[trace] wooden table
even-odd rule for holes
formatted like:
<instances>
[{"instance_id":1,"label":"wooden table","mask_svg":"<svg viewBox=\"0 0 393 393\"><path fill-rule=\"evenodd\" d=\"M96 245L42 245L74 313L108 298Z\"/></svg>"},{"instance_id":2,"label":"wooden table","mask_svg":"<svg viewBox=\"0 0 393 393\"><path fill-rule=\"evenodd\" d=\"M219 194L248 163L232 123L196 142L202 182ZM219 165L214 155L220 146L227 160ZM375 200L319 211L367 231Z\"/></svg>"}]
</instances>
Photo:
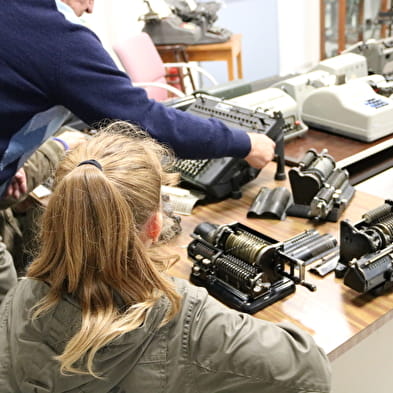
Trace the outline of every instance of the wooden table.
<instances>
[{"instance_id":1,"label":"wooden table","mask_svg":"<svg viewBox=\"0 0 393 393\"><path fill-rule=\"evenodd\" d=\"M237 65L237 79L243 79L242 56L242 38L241 34L233 34L227 42L186 46L185 48L187 55L189 61L194 61L198 62L203 61L226 61L228 70L228 80L235 80L235 68ZM174 54L168 51L168 45L163 46L156 46L159 52L161 57L164 62L171 62L176 61Z\"/></svg>"},{"instance_id":2,"label":"wooden table","mask_svg":"<svg viewBox=\"0 0 393 393\"><path fill-rule=\"evenodd\" d=\"M336 358L370 334L380 326L393 318L393 292L376 298L369 295L360 295L353 290L343 285L342 280L335 278L334 272L322 278L307 272L305 280L317 285L317 292L311 292L299 285L295 293L256 313L255 317L277 322L287 320L312 334L317 342L328 354L331 361ZM275 164L271 163L261 173L258 178L243 188L244 193L242 198L238 200L228 199L221 202L208 205L195 207L192 216L182 216L182 223L183 232L166 247L166 251L181 255L181 261L172 267L170 271L173 275L189 279L192 263L187 259L186 248L191 240L190 235L198 223L205 221L218 224L228 224L238 221L258 231L279 241L286 240L306 229L315 228L321 233L330 233L338 239L339 229L339 223L324 223L318 225L308 220L296 217L287 217L285 221L270 219L246 219L246 213L259 188L263 185L271 188L285 185L290 189L288 180L282 181L274 181ZM344 213L341 219L350 219L352 223L360 220L362 214L374 207L378 206L384 201L380 198L363 193L357 192L354 198Z\"/></svg>"},{"instance_id":3,"label":"wooden table","mask_svg":"<svg viewBox=\"0 0 393 393\"><path fill-rule=\"evenodd\" d=\"M350 174L350 180L352 184L356 184L364 180L393 166L393 134L375 141L368 143L324 131L320 131L315 129L309 129L304 136L290 140L285 146L285 160L287 165L292 166L296 166L300 162L307 150L312 148L319 152L326 148L329 154L333 157L339 166L347 169ZM368 155L368 158L362 158Z\"/></svg>"}]
</instances>

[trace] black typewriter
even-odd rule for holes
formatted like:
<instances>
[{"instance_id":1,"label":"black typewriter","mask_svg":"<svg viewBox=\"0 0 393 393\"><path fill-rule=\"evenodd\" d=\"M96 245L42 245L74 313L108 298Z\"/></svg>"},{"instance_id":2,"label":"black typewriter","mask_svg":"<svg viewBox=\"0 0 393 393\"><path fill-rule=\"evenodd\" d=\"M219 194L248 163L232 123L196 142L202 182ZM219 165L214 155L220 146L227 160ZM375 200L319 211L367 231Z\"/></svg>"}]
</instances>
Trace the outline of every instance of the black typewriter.
<instances>
[{"instance_id":1,"label":"black typewriter","mask_svg":"<svg viewBox=\"0 0 393 393\"><path fill-rule=\"evenodd\" d=\"M220 200L228 197L241 198L241 187L245 184L256 178L260 170L251 167L244 159L228 157L216 159L190 160L177 159L173 169L181 174L182 185L187 188L193 188L205 193L207 200ZM197 94L195 100L186 111L201 117L219 119L229 127L243 130L247 132L257 132L266 134L276 142L277 168L275 178L279 180L285 179L284 144L283 132L284 122L281 113L276 113L273 117L261 111L244 108L212 96L201 94Z\"/></svg>"}]
</instances>

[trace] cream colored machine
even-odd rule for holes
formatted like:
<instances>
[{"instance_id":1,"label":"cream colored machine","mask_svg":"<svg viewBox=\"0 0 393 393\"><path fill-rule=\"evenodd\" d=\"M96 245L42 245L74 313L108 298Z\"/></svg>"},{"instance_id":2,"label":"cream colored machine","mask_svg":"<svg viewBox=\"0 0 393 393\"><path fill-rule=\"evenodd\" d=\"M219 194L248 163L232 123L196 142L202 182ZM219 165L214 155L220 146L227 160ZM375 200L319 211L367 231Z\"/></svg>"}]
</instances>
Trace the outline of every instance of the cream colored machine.
<instances>
[{"instance_id":1,"label":"cream colored machine","mask_svg":"<svg viewBox=\"0 0 393 393\"><path fill-rule=\"evenodd\" d=\"M368 75L366 57L353 53L346 53L341 55L322 61L310 72L279 82L275 85L290 95L298 103L301 117L306 124L313 127L367 142L373 141L393 133L393 101L387 93L389 87L382 75ZM378 88L383 89L384 94L377 94Z\"/></svg>"},{"instance_id":2,"label":"cream colored machine","mask_svg":"<svg viewBox=\"0 0 393 393\"><path fill-rule=\"evenodd\" d=\"M341 84L345 83L350 80L368 76L367 67L367 62L364 56L352 53L342 54L322 61L309 72L286 79L277 83L273 86L281 89L291 96L300 106L300 111L305 98L317 88Z\"/></svg>"},{"instance_id":3,"label":"cream colored machine","mask_svg":"<svg viewBox=\"0 0 393 393\"><path fill-rule=\"evenodd\" d=\"M257 110L261 110L273 117L275 112L281 112L285 123L283 130L284 132L284 140L286 141L303 135L307 132L308 128L301 119L299 106L293 98L282 90L278 88L267 88L247 94L228 100L234 103L241 106Z\"/></svg>"},{"instance_id":4,"label":"cream colored machine","mask_svg":"<svg viewBox=\"0 0 393 393\"><path fill-rule=\"evenodd\" d=\"M299 106L300 111L305 98L312 92L316 89L324 86L328 86L336 84L336 76L329 73L329 72L321 70L316 70L308 73L299 75L286 79L275 84L272 86L282 90L290 96L296 101Z\"/></svg>"},{"instance_id":5,"label":"cream colored machine","mask_svg":"<svg viewBox=\"0 0 393 393\"><path fill-rule=\"evenodd\" d=\"M358 79L356 78L367 76L368 72L367 59L363 55L352 53L345 53L337 56L326 59L322 61L316 66L312 70L320 70L325 71L337 77L337 84L341 84L353 79Z\"/></svg>"},{"instance_id":6,"label":"cream colored machine","mask_svg":"<svg viewBox=\"0 0 393 393\"><path fill-rule=\"evenodd\" d=\"M302 108L302 118L308 125L331 132L367 142L373 141L393 133L393 100L389 98L376 93L367 81L361 78L352 80L342 85L334 85L317 89L310 93L304 101Z\"/></svg>"}]
</instances>

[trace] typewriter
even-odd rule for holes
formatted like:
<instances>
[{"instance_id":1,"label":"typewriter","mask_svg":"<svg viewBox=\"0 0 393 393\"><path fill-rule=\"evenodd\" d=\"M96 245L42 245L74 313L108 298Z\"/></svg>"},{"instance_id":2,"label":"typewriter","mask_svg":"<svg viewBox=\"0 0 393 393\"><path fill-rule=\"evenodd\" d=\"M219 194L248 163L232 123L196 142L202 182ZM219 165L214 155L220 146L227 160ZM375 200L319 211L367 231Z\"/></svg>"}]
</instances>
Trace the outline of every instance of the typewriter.
<instances>
[{"instance_id":1,"label":"typewriter","mask_svg":"<svg viewBox=\"0 0 393 393\"><path fill-rule=\"evenodd\" d=\"M256 91L231 99L231 101L239 105L243 105L253 109L257 108L267 113L281 112L283 116L285 125L283 130L285 143L296 137L302 136L307 132L308 128L303 122L300 116L300 111L299 106L295 100L281 89L272 87Z\"/></svg>"},{"instance_id":2,"label":"typewriter","mask_svg":"<svg viewBox=\"0 0 393 393\"><path fill-rule=\"evenodd\" d=\"M383 39L377 40L372 38L366 41L365 42L361 41L353 45L344 51L342 53L350 52L362 55L366 58L368 71L371 74L379 74L388 76L392 76L393 72L393 64L392 60L393 48L393 37L388 37Z\"/></svg>"},{"instance_id":3,"label":"typewriter","mask_svg":"<svg viewBox=\"0 0 393 393\"><path fill-rule=\"evenodd\" d=\"M180 18L183 22L196 24L202 29L202 37L198 40L197 44L201 44L225 42L231 38L232 32L225 28L219 27L214 25L218 18L218 12L221 7L221 3L216 1L200 2L196 2L192 0L166 0L166 2L170 7L173 13Z\"/></svg>"},{"instance_id":4,"label":"typewriter","mask_svg":"<svg viewBox=\"0 0 393 393\"><path fill-rule=\"evenodd\" d=\"M192 234L193 240L188 246L188 256L193 262L190 280L196 285L205 287L210 294L234 309L249 313L254 313L294 292L296 283L302 285L314 292L315 286L305 281L305 267L310 261L320 257L336 247L337 242L331 235L325 236L320 234L315 230L306 231L284 242L279 242L240 223L219 226L208 222L204 222L198 225Z\"/></svg>"},{"instance_id":5,"label":"typewriter","mask_svg":"<svg viewBox=\"0 0 393 393\"><path fill-rule=\"evenodd\" d=\"M229 157L215 159L193 160L177 159L172 170L180 173L182 185L186 188L192 188L203 192L206 196L206 200L220 200L228 197L241 198L241 186L256 178L260 170L251 167L244 159ZM284 123L281 113L276 113L272 116L258 110L252 110L209 95L197 94L196 98L187 111L201 117L219 119L229 127L241 129L248 132L257 132L266 134L276 142L277 168L275 178L279 180L285 179L284 145L283 131Z\"/></svg>"},{"instance_id":6,"label":"typewriter","mask_svg":"<svg viewBox=\"0 0 393 393\"><path fill-rule=\"evenodd\" d=\"M179 0L154 1L148 0L143 0L149 10L138 19L144 21L143 31L149 34L156 45L162 45L183 44L188 45L214 43L224 42L229 40L232 34L228 29L217 27L212 24L218 17L216 13L221 4L216 2L200 3L196 3L190 0L185 1Z\"/></svg>"},{"instance_id":7,"label":"typewriter","mask_svg":"<svg viewBox=\"0 0 393 393\"><path fill-rule=\"evenodd\" d=\"M340 226L340 257L335 271L336 277L343 278L344 284L361 293L369 292L375 295L382 293L393 286L393 200L387 200L381 205L363 214L362 218L359 222L352 224L347 220L341 221Z\"/></svg>"}]
</instances>

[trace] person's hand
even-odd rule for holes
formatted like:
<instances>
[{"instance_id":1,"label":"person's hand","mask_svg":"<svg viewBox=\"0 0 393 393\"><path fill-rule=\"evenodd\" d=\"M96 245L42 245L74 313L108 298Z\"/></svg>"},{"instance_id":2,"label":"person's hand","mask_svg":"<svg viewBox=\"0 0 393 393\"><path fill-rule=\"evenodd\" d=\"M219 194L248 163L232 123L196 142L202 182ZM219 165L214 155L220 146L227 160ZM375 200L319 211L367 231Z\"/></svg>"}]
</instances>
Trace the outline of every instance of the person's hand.
<instances>
[{"instance_id":1,"label":"person's hand","mask_svg":"<svg viewBox=\"0 0 393 393\"><path fill-rule=\"evenodd\" d=\"M24 194L27 192L27 181L25 172L22 166L16 173L12 179L11 182L7 188L4 196L7 197L12 197L16 199L18 199Z\"/></svg>"},{"instance_id":2,"label":"person's hand","mask_svg":"<svg viewBox=\"0 0 393 393\"><path fill-rule=\"evenodd\" d=\"M71 150L77 146L81 143L87 141L86 134L76 130L75 131L71 130L67 130L56 136L59 138L65 141L68 145L70 149Z\"/></svg>"},{"instance_id":3,"label":"person's hand","mask_svg":"<svg viewBox=\"0 0 393 393\"><path fill-rule=\"evenodd\" d=\"M261 169L273 160L274 156L275 146L275 142L270 138L264 134L254 133L249 133L251 144L251 149L249 153L244 159L254 168Z\"/></svg>"}]
</instances>

